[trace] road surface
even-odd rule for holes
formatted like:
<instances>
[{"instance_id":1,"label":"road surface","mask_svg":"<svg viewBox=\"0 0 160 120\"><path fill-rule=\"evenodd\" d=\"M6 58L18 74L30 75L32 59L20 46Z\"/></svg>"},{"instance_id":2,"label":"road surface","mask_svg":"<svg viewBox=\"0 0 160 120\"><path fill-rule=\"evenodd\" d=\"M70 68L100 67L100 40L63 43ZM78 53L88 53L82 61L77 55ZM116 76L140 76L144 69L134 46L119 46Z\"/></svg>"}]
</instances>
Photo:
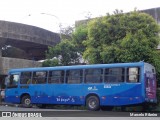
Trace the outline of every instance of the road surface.
<instances>
[{"instance_id":1,"label":"road surface","mask_svg":"<svg viewBox=\"0 0 160 120\"><path fill-rule=\"evenodd\" d=\"M25 108L13 106L0 106L0 119L1 119L3 115L3 119L12 119L9 117L13 117L12 120L14 119L18 120L23 118L20 117L32 117L33 120L38 120L36 119L45 120L98 120L96 119L101 120L144 120L160 120L160 117L157 117L156 114L159 116L159 113L151 113L129 112L124 112L106 111L94 111L94 112L83 110L71 110L53 109L40 109L35 107L33 108ZM153 115L151 116L147 116L147 117L144 115ZM40 118L41 117L43 118Z\"/></svg>"}]
</instances>

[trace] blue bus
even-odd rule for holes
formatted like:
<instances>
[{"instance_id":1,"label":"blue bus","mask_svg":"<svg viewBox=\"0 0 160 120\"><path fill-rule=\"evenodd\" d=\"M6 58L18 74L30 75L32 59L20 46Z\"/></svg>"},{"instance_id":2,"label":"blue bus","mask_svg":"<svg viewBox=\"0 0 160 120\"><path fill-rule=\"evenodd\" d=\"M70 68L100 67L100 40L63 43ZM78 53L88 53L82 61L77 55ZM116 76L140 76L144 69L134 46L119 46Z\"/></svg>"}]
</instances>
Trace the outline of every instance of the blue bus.
<instances>
[{"instance_id":1,"label":"blue bus","mask_svg":"<svg viewBox=\"0 0 160 120\"><path fill-rule=\"evenodd\" d=\"M148 103L157 103L156 92L156 72L154 66L148 63L142 62L136 62L134 63L123 63L105 64L83 65L67 66L51 67L29 68L16 69L12 69L8 72L7 83L5 91L5 102L22 104L25 107L29 107L33 104L35 104L43 106L51 104L55 105L59 104L68 105L82 105L86 106L89 110L93 110L93 111L101 109L111 109L115 106L119 106L134 105Z\"/></svg>"}]
</instances>

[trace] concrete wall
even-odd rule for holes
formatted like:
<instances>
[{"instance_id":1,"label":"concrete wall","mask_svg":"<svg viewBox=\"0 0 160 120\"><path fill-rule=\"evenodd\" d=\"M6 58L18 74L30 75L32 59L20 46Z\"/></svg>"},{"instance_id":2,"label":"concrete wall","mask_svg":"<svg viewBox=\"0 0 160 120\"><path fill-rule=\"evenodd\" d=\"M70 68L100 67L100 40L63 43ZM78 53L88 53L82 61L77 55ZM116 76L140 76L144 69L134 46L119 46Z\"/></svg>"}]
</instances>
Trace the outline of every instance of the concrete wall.
<instances>
[{"instance_id":1,"label":"concrete wall","mask_svg":"<svg viewBox=\"0 0 160 120\"><path fill-rule=\"evenodd\" d=\"M48 46L54 46L58 43L60 42L60 35L57 33L52 32L41 28L29 25L22 24L18 23L4 21L0 21L0 48L6 46L4 45L9 45L16 48L23 50L26 54L27 58L24 59L33 59L38 61L39 60L45 59L45 51L48 50ZM2 56L1 49L0 52L0 56L5 57L11 57L9 56ZM16 55L15 58L17 58ZM17 57L20 58L22 57ZM24 58L23 56L22 59Z\"/></svg>"},{"instance_id":2,"label":"concrete wall","mask_svg":"<svg viewBox=\"0 0 160 120\"><path fill-rule=\"evenodd\" d=\"M60 37L59 34L51 32L47 30L37 27L23 24L11 22L4 21L0 21L0 36L1 38L5 38L15 40L19 40L29 42L45 45L49 46L53 46L54 45L60 41Z\"/></svg>"},{"instance_id":3,"label":"concrete wall","mask_svg":"<svg viewBox=\"0 0 160 120\"><path fill-rule=\"evenodd\" d=\"M43 64L42 63L35 61L22 59L10 58L4 57L0 57L0 75L7 75L7 71L12 68L20 68L35 67L39 67Z\"/></svg>"}]
</instances>

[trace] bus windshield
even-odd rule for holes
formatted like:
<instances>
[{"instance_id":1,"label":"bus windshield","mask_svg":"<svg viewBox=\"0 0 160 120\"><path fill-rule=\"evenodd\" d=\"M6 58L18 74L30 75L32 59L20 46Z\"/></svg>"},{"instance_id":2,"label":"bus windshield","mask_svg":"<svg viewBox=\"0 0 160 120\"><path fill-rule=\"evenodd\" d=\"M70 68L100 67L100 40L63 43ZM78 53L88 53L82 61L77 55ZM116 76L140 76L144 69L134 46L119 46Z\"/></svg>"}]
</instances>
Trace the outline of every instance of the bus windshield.
<instances>
[{"instance_id":1,"label":"bus windshield","mask_svg":"<svg viewBox=\"0 0 160 120\"><path fill-rule=\"evenodd\" d=\"M19 75L15 74L8 76L7 81L7 88L16 88L18 85Z\"/></svg>"}]
</instances>

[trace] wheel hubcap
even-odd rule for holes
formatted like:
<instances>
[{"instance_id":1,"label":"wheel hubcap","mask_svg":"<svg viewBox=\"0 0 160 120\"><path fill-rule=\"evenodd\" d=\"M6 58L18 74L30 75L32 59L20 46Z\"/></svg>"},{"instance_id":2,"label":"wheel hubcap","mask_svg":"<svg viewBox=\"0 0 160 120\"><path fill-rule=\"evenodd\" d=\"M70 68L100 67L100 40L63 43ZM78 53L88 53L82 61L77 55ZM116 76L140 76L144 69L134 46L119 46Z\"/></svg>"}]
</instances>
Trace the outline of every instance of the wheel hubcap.
<instances>
[{"instance_id":1,"label":"wheel hubcap","mask_svg":"<svg viewBox=\"0 0 160 120\"><path fill-rule=\"evenodd\" d=\"M95 108L96 106L96 101L94 100L90 100L89 103L89 107L91 108Z\"/></svg>"},{"instance_id":2,"label":"wheel hubcap","mask_svg":"<svg viewBox=\"0 0 160 120\"><path fill-rule=\"evenodd\" d=\"M26 105L30 105L31 102L30 99L25 99L25 103Z\"/></svg>"}]
</instances>

